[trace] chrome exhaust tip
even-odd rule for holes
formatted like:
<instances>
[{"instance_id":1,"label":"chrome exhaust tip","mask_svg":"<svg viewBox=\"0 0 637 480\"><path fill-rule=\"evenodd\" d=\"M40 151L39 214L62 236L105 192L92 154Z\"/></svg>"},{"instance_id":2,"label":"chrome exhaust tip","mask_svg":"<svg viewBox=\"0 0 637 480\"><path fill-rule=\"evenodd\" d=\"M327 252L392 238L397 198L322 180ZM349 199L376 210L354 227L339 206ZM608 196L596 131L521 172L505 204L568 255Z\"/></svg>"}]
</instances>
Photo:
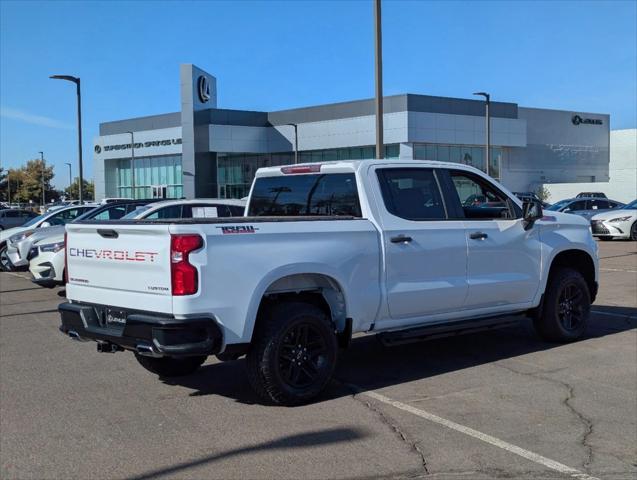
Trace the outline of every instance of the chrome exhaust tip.
<instances>
[{"instance_id":1,"label":"chrome exhaust tip","mask_svg":"<svg viewBox=\"0 0 637 480\"><path fill-rule=\"evenodd\" d=\"M155 351L155 350L152 345L146 344L137 344L136 348L136 352L140 355L144 356L153 357L158 358L156 357L161 357L162 355Z\"/></svg>"},{"instance_id":2,"label":"chrome exhaust tip","mask_svg":"<svg viewBox=\"0 0 637 480\"><path fill-rule=\"evenodd\" d=\"M68 332L68 336L75 341L84 342L88 341L80 336L76 331L70 330Z\"/></svg>"}]
</instances>

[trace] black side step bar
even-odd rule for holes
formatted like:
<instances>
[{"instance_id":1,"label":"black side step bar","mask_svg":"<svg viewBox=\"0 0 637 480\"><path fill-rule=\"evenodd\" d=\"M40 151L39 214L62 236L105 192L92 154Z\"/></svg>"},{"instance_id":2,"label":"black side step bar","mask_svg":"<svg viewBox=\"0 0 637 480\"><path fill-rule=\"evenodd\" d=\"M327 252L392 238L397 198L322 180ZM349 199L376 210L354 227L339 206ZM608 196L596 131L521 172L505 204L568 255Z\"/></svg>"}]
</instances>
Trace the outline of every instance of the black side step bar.
<instances>
[{"instance_id":1,"label":"black side step bar","mask_svg":"<svg viewBox=\"0 0 637 480\"><path fill-rule=\"evenodd\" d=\"M467 334L506 327L518 324L522 317L513 317L509 315L505 317L494 317L482 319L458 321L452 323L440 324L390 332L378 333L379 339L384 346L396 346L416 342L452 336Z\"/></svg>"}]
</instances>

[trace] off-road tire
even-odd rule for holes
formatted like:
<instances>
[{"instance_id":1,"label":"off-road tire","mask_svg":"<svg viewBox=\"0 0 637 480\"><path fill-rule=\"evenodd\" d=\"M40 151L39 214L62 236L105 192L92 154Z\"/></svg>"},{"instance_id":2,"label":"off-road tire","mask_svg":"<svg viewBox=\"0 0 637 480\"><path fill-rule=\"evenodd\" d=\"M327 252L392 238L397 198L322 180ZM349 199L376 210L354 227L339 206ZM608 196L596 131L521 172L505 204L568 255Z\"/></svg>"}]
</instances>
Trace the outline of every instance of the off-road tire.
<instances>
[{"instance_id":1,"label":"off-road tire","mask_svg":"<svg viewBox=\"0 0 637 480\"><path fill-rule=\"evenodd\" d=\"M208 356L192 356L179 358L169 357L155 357L143 356L135 353L135 357L140 364L147 370L161 377L176 377L188 375L195 372L205 361Z\"/></svg>"},{"instance_id":2,"label":"off-road tire","mask_svg":"<svg viewBox=\"0 0 637 480\"><path fill-rule=\"evenodd\" d=\"M252 387L259 396L268 403L291 406L307 403L319 395L329 383L336 364L338 348L336 334L330 320L324 311L312 304L300 302L285 302L272 307L264 312L253 335L253 342L246 358L248 379ZM287 359L292 358L301 362L300 366ZM306 384L300 383L303 378ZM300 347L296 350L297 342Z\"/></svg>"},{"instance_id":3,"label":"off-road tire","mask_svg":"<svg viewBox=\"0 0 637 480\"><path fill-rule=\"evenodd\" d=\"M534 319L534 326L537 332L543 339L553 342L573 342L583 337L587 328L591 302L590 292L587 284L581 273L571 268L559 267L550 276L544 298L543 308Z\"/></svg>"}]
</instances>

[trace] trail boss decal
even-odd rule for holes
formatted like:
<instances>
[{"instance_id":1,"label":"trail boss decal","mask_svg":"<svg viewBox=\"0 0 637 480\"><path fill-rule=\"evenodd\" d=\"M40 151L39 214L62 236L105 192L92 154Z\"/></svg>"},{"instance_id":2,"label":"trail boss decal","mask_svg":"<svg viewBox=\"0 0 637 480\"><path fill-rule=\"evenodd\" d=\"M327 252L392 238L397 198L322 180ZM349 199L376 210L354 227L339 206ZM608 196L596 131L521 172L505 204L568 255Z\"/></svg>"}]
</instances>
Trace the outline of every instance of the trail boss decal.
<instances>
[{"instance_id":1,"label":"trail boss decal","mask_svg":"<svg viewBox=\"0 0 637 480\"><path fill-rule=\"evenodd\" d=\"M103 249L93 249L69 248L68 252L71 257L92 258L101 260L104 259L119 261L126 261L149 262L153 263L159 252L132 251Z\"/></svg>"},{"instance_id":2,"label":"trail boss decal","mask_svg":"<svg viewBox=\"0 0 637 480\"><path fill-rule=\"evenodd\" d=\"M255 233L259 229L247 224L246 226L224 226L216 227L222 230L222 234L250 234Z\"/></svg>"}]
</instances>

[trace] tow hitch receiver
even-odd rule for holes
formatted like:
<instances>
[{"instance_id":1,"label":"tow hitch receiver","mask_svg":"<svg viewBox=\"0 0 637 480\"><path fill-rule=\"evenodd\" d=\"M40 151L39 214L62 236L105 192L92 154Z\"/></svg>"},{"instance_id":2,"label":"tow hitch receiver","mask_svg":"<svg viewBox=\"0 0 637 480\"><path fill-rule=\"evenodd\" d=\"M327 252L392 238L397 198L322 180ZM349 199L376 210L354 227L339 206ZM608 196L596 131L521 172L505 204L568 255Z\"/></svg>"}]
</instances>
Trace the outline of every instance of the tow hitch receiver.
<instances>
[{"instance_id":1,"label":"tow hitch receiver","mask_svg":"<svg viewBox=\"0 0 637 480\"><path fill-rule=\"evenodd\" d=\"M104 353L113 353L125 350L121 347L113 343L105 341L98 341L97 344L97 352Z\"/></svg>"}]
</instances>

